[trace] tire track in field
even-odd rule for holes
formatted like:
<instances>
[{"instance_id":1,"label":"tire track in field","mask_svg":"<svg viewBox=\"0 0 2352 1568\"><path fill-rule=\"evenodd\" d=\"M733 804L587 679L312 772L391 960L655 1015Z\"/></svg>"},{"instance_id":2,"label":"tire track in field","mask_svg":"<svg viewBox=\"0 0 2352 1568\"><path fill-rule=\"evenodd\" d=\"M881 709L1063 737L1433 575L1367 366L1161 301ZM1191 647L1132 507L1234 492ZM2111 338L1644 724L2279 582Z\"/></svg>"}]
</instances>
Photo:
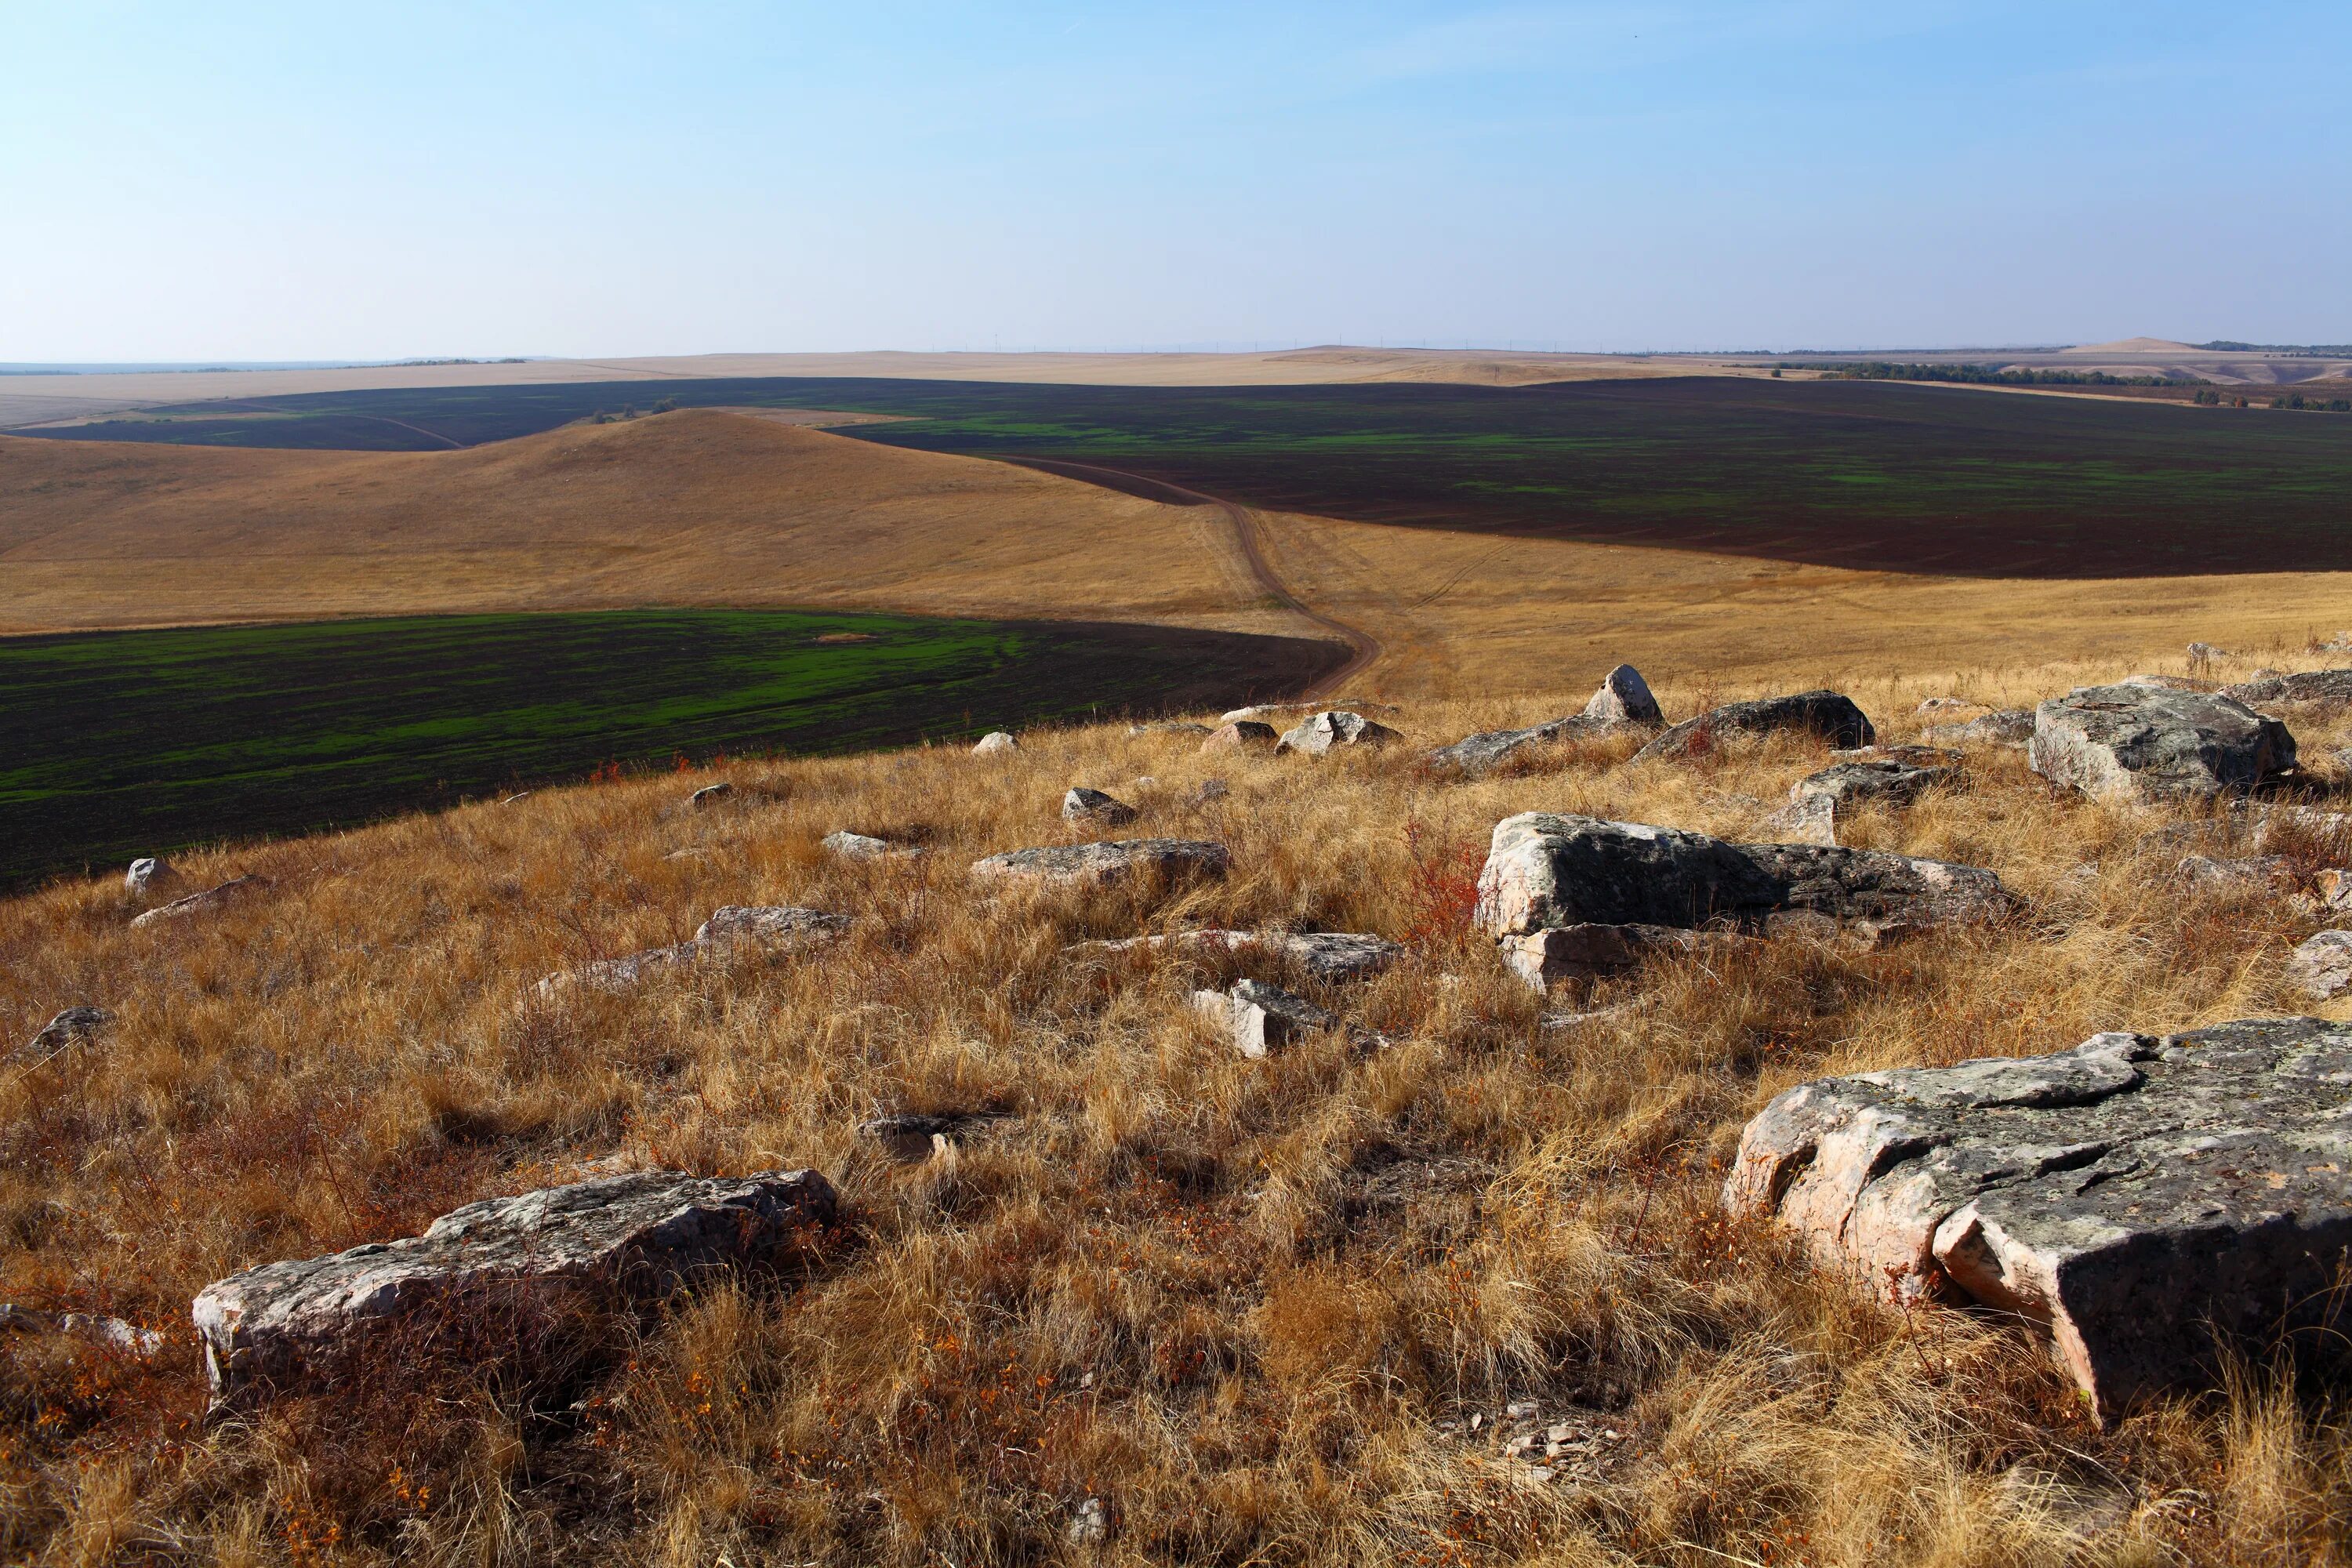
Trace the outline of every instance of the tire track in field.
<instances>
[{"instance_id":1,"label":"tire track in field","mask_svg":"<svg viewBox=\"0 0 2352 1568\"><path fill-rule=\"evenodd\" d=\"M1255 511L1236 502L1149 476L1064 459L1018 458L1024 467L1098 484L1147 499L1219 508L1233 528L1235 545L1258 588L1285 607L1327 631L1351 649L1348 661L1309 687L1302 695L1311 698L1330 694L1359 678L1389 652L1384 643L1371 632L1309 605L1281 576L1266 557L1263 525Z\"/></svg>"}]
</instances>

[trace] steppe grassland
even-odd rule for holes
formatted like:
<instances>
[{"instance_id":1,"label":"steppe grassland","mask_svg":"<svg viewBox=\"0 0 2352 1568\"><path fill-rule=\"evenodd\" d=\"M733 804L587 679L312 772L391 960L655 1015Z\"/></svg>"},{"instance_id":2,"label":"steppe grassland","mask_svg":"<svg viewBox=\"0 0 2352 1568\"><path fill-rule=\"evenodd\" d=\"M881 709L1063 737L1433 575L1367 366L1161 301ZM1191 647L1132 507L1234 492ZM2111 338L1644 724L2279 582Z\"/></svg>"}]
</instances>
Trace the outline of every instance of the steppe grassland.
<instances>
[{"instance_id":1,"label":"steppe grassland","mask_svg":"<svg viewBox=\"0 0 2352 1568\"><path fill-rule=\"evenodd\" d=\"M2168 1405L2099 1433L2023 1338L1958 1313L1890 1314L1803 1268L1783 1238L1725 1225L1714 1194L1741 1122L1773 1091L1821 1072L2052 1050L2103 1028L2166 1029L2300 1005L2279 986L2281 960L2315 921L2283 903L2182 894L2141 816L2050 795L2012 752L1976 752L1968 787L1853 824L1852 841L1992 866L2034 904L2016 926L1862 953L1788 942L1717 969L1674 963L1570 1002L1640 1004L1605 1022L1551 1030L1466 924L1469 883L1494 821L1525 808L1579 810L1747 837L1820 753L1788 742L1637 769L1620 742L1553 755L1525 775L1454 785L1423 779L1404 754L1241 761L1109 727L1031 735L1009 760L942 750L733 767L734 804L687 812L700 774L638 778L192 859L192 881L258 871L272 890L214 921L133 932L116 885L75 881L0 905L0 1028L17 1040L69 1001L116 1006L116 1033L0 1087L0 1300L121 1312L175 1333L152 1371L11 1335L4 1445L6 1554L45 1561L1031 1562L2016 1563L2340 1563L2352 1510L2352 1451L2327 1405L2298 1405L2254 1374L2231 1400ZM815 1276L785 1293L706 1293L548 1411L454 1369L437 1401L413 1400L396 1378L206 1432L186 1300L231 1268L410 1232L455 1204L616 1163L733 1172L813 1163L839 1180L858 1219ZM1412 958L1373 984L1315 994L1401 1043L1367 1056L1328 1037L1268 1061L1241 1061L1191 1015L1175 965L1101 973L1056 962L1066 942L1192 924L1370 931L1410 942ZM1229 880L1161 891L987 897L962 876L978 854L1066 837L1055 805L1078 782L1144 805L1139 831L1222 838L1235 855ZM784 900L855 913L855 933L822 957L704 972L621 997L542 1006L531 983L585 959L678 940L717 905ZM1601 1487L1523 1489L1450 1422L1520 1399L1607 1408L1633 1457ZM2127 1529L2087 1547L1999 1479L2015 1461L2129 1479L2142 1501ZM860 1118L894 1109L1013 1112L942 1159L902 1169L856 1140ZM1418 702L1393 719L1418 743L1573 709L1599 667L1542 698ZM1900 741L1948 677L1818 664ZM1973 670L1967 696L2015 703L2158 660ZM928 840L919 861L844 866L815 845L839 826ZM1073 1544L1067 1527L1087 1496L1108 1503L1109 1541ZM1748 692L1661 679L1670 713ZM2341 723L2302 723L2307 756L2346 739ZM1210 775L1232 784L1223 802L1182 805ZM2315 866L2344 847L2291 846Z\"/></svg>"}]
</instances>

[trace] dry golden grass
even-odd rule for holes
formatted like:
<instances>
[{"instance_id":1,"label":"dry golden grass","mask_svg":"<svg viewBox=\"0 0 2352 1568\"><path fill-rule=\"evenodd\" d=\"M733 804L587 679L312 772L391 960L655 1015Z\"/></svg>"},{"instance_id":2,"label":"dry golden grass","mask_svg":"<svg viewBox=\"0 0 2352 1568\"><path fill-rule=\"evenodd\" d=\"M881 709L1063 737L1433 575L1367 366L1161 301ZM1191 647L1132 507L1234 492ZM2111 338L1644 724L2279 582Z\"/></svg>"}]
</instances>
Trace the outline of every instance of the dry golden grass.
<instances>
[{"instance_id":1,"label":"dry golden grass","mask_svg":"<svg viewBox=\"0 0 2352 1568\"><path fill-rule=\"evenodd\" d=\"M709 411L687 411L603 426L581 426L461 452L373 453L212 449L0 438L0 566L8 579L0 633L367 614L661 605L855 605L932 613L1143 620L1233 629L1294 630L1283 613L1265 607L1215 510L1167 506L1005 464L887 448L763 419Z\"/></svg>"},{"instance_id":2,"label":"dry golden grass","mask_svg":"<svg viewBox=\"0 0 2352 1568\"><path fill-rule=\"evenodd\" d=\"M864 1563L1086 1562L1783 1564L2339 1563L2351 1555L2352 1451L2332 1405L2284 1396L2258 1368L2232 1397L2164 1405L2102 1433L2022 1337L1957 1311L1895 1316L1808 1272L1780 1236L1726 1224L1714 1194L1741 1122L1773 1091L1823 1071L2063 1048L2101 1027L2163 1029L2290 1006L2280 963L2315 921L2284 903L2182 897L2141 817L2049 795L2010 752L1977 754L1968 787L1855 825L1856 840L1994 866L2034 904L2014 927L1863 953L1786 942L1716 969L1673 963L1570 1001L1638 1003L1603 1022L1556 1030L1465 927L1467 881L1496 818L1541 806L1747 835L1819 754L1791 743L1634 769L1620 744L1555 755L1522 777L1433 784L1403 755L1204 759L1181 739L1096 730L1031 735L1005 760L940 751L730 765L730 804L685 811L698 775L644 777L188 859L195 882L250 870L275 879L268 896L174 928L134 930L114 883L71 881L0 904L0 1035L18 1040L71 1002L118 1009L110 1036L0 1082L0 1300L122 1313L175 1335L151 1369L22 1334L0 1342L0 1556L33 1562ZM548 1405L449 1370L422 1389L396 1375L205 1431L187 1299L229 1269L406 1233L462 1200L555 1182L613 1161L722 1173L813 1163L839 1182L856 1219L812 1278L785 1292L704 1291ZM1410 942L1412 958L1374 983L1317 994L1401 1043L1370 1056L1327 1037L1264 1062L1240 1060L1192 1016L1174 967L1102 974L1055 962L1067 942L1209 922L1370 931ZM962 876L979 854L1066 837L1055 805L1078 782L1134 798L1146 832L1219 837L1235 853L1229 880L1162 891L989 898ZM620 997L534 1004L533 981L584 959L677 940L719 903L799 902L856 914L852 936L818 956L694 971ZM1519 1399L1596 1409L1625 1436L1621 1464L1595 1486L1521 1487L1463 1425ZM854 1135L860 1118L895 1109L1010 1111L944 1158L895 1167ZM2130 1519L2091 1542L2072 1538L2056 1493L2003 1490L2015 1464L2132 1486ZM1572 706L1598 667L1513 702L1416 704L1394 721L1423 742ZM1926 683L1861 667L1834 674L1900 740ZM923 835L926 858L845 866L815 842L837 827ZM2123 665L1977 671L1972 695L2019 701ZM1109 1539L1073 1544L1067 1527L1087 1497L1106 1501ZM1670 711L1738 694L1664 678ZM2303 724L2308 754L2344 739L2341 724ZM1182 804L1213 773L1233 791L1207 807Z\"/></svg>"}]
</instances>

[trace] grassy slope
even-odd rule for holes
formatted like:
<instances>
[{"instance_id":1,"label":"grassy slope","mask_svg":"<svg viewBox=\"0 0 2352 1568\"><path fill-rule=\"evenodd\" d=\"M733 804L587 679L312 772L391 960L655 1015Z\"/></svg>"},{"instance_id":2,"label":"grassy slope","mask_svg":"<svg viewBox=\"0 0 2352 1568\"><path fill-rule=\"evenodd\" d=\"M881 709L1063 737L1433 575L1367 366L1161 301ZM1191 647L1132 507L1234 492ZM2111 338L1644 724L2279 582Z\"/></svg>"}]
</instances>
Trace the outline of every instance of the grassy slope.
<instances>
[{"instance_id":1,"label":"grassy slope","mask_svg":"<svg viewBox=\"0 0 2352 1568\"><path fill-rule=\"evenodd\" d=\"M2312 919L2279 902L2179 895L2138 818L2050 795L2011 752L1979 753L1968 789L1854 826L1855 841L1995 866L2038 910L2016 928L1860 954L1788 942L1723 969L1674 965L1600 994L1649 1001L1611 1026L1552 1032L1462 924L1466 877L1495 819L1527 807L1587 810L1744 836L1819 754L1794 745L1637 770L1607 746L1476 785L1431 785L1391 757L1203 759L1179 740L1097 730L1040 735L1003 763L936 752L736 766L734 805L682 816L695 775L583 788L194 861L194 881L258 871L273 889L211 921L132 931L120 888L101 879L0 903L0 1037L21 1038L68 1001L102 1001L123 1015L110 1040L0 1081L0 1299L121 1312L173 1330L173 1348L146 1372L25 1336L0 1337L0 1545L11 1556L90 1563L159 1540L200 1561L259 1562L338 1540L348 1559L997 1563L1056 1560L1079 1499L1109 1500L1114 1561L2045 1564L2083 1561L2052 1520L2002 1502L1999 1476L2016 1460L2126 1476L2146 1505L2096 1563L2338 1563L2351 1496L2342 1437L2280 1402L2158 1408L2110 1434L2090 1430L2021 1338L1953 1314L1907 1321L1856 1304L1767 1234L1725 1229L1713 1194L1741 1121L1777 1089L1823 1071L2053 1049L2109 1026L2162 1029L2289 1006L2278 969ZM201 1376L183 1314L192 1291L231 1268L404 1233L463 1199L563 1179L607 1161L730 1171L810 1162L837 1177L862 1216L855 1237L804 1288L775 1299L708 1292L583 1391L580 1417L528 1421L484 1394L425 1405L389 1384L200 1435ZM1267 1062L1239 1061L1193 1018L1172 971L1093 979L1055 966L1063 942L1165 924L1270 922L1373 931L1412 943L1412 962L1335 1005L1404 1043L1365 1059L1326 1039ZM984 896L961 872L980 853L1061 838L1060 791L1083 781L1136 797L1147 832L1216 836L1235 850L1232 879L1169 899ZM856 914L847 945L807 963L747 963L550 1009L528 1000L533 980L585 958L677 940L718 904L792 900ZM1600 1489L1522 1490L1456 1423L1518 1399L1604 1408L1625 1463ZM898 1107L1016 1113L945 1161L893 1169L854 1138L858 1118ZM1569 707L1583 682L1513 705L1418 704L1396 720L1422 742ZM814 840L841 826L929 836L928 858L884 866L828 863ZM1862 668L1834 673L1899 740L1928 684ZM1985 674L1978 695L2012 702L2121 667ZM1699 698L1674 671L1654 670L1671 712ZM2345 738L2341 723L2298 726L2312 756ZM1213 773L1234 786L1220 805L1181 804Z\"/></svg>"},{"instance_id":2,"label":"grassy slope","mask_svg":"<svg viewBox=\"0 0 2352 1568\"><path fill-rule=\"evenodd\" d=\"M416 454L215 450L0 438L0 633L362 614L698 605L860 606L950 615L1142 619L1241 630L1293 630L1278 614L1257 608L1247 576L1227 553L1221 521L1201 509L1168 507L1002 464L877 448L764 420L694 410L624 424L572 428L474 450Z\"/></svg>"}]
</instances>

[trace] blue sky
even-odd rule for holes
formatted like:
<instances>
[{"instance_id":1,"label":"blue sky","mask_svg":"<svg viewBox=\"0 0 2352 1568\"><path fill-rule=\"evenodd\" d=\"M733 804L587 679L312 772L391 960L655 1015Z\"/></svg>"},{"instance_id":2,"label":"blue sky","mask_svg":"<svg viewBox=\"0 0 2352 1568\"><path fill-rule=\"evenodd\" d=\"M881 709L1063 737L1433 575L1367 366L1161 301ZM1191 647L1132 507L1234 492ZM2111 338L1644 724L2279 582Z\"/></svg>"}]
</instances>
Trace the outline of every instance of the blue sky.
<instances>
[{"instance_id":1,"label":"blue sky","mask_svg":"<svg viewBox=\"0 0 2352 1568\"><path fill-rule=\"evenodd\" d=\"M1387 341L1636 349L2084 342L2126 335L2352 342L2352 161L2344 129L2352 5L2260 0L1444 5L957 5L593 3L206 5L15 0L0 22L0 361L249 359Z\"/></svg>"}]
</instances>

